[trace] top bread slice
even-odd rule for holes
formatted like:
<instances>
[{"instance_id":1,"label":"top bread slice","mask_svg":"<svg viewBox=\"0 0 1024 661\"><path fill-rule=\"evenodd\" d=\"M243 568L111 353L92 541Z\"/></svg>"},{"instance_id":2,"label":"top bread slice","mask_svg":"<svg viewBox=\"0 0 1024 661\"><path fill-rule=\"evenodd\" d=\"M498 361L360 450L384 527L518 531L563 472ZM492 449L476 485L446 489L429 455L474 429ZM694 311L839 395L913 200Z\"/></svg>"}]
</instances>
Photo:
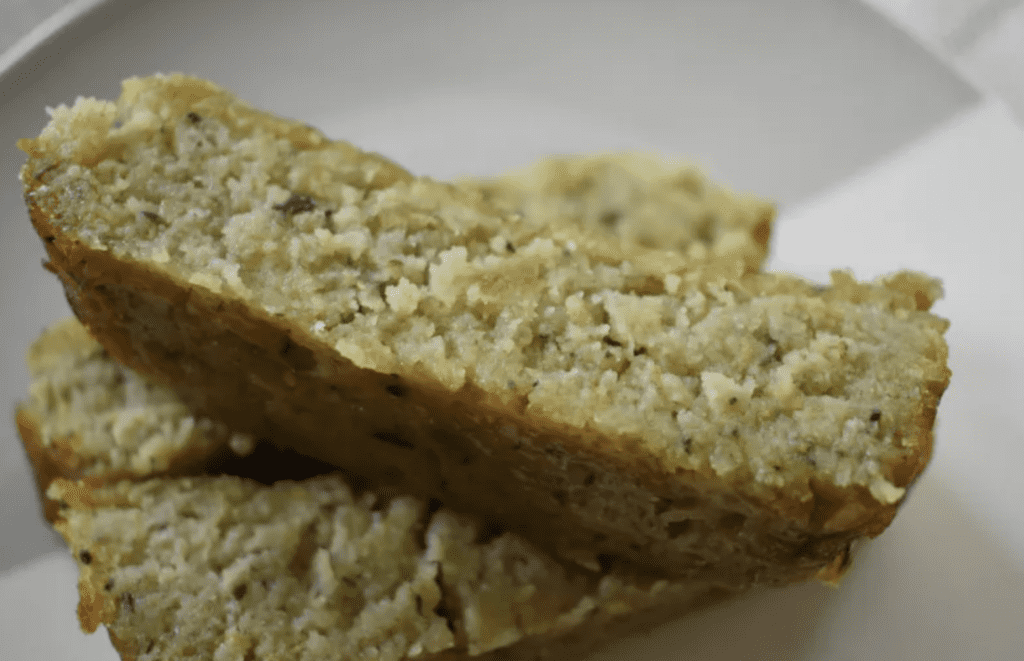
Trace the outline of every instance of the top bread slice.
<instances>
[{"instance_id":1,"label":"top bread slice","mask_svg":"<svg viewBox=\"0 0 1024 661\"><path fill-rule=\"evenodd\" d=\"M487 516L555 552L595 569L624 561L678 576L778 583L837 571L854 540L881 532L930 456L935 409L949 378L943 333L948 323L926 312L942 290L935 280L909 272L864 285L839 271L826 288L787 275L753 273L747 249L697 256L613 240L572 223L536 222L473 190L414 177L400 167L294 122L259 112L210 83L177 75L127 81L119 102L88 100L57 109L40 137L19 143L30 157L22 172L30 215L76 313L115 358L174 387L190 407L237 430L288 445L368 478Z\"/></svg>"},{"instance_id":2,"label":"top bread slice","mask_svg":"<svg viewBox=\"0 0 1024 661\"><path fill-rule=\"evenodd\" d=\"M184 475L229 458L228 448L244 456L255 442L249 435L230 433L223 424L187 413L181 402L170 392L110 359L77 320L65 320L45 330L28 351L28 365L33 381L28 400L18 408L17 421L42 494L55 477L93 482L158 475ZM742 250L754 269L765 256L775 206L755 197L734 195L710 181L696 168L643 154L613 153L600 155L550 158L497 179L466 179L458 184L512 214L523 214L542 224L572 223L631 244L668 247L696 257ZM48 520L55 516L53 501L44 500Z\"/></svg>"}]
</instances>

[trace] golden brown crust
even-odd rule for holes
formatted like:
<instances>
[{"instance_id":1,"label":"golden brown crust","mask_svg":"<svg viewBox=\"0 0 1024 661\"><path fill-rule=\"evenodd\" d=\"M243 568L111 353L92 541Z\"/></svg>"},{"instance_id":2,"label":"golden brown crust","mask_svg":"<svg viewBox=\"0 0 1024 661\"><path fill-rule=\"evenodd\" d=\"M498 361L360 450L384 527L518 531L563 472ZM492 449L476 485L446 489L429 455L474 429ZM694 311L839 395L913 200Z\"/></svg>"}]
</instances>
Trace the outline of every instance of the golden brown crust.
<instances>
[{"instance_id":1,"label":"golden brown crust","mask_svg":"<svg viewBox=\"0 0 1024 661\"><path fill-rule=\"evenodd\" d=\"M57 503L46 498L45 493L50 483L58 477L73 479L77 477L75 468L76 456L72 447L72 439L67 439L63 442L50 447L44 447L39 433L40 421L22 408L16 411L16 424L25 449L33 469L37 490L41 500L44 517L52 523L56 518L58 510Z\"/></svg>"},{"instance_id":2,"label":"golden brown crust","mask_svg":"<svg viewBox=\"0 0 1024 661\"><path fill-rule=\"evenodd\" d=\"M102 578L105 561L102 550L79 551L76 558L80 569L78 586L80 598L77 610L79 621L84 632L93 633L100 625L112 623L117 612L113 596L102 587L106 579ZM85 511L112 504L109 498L97 497L97 488L104 484L117 482L113 479L109 482L98 480L75 480L56 478L49 485L43 497L56 506L56 515L53 521L54 529L60 533L74 550L73 536L68 527L66 512L74 510ZM133 658L134 653L130 646L124 647L112 637L112 641L119 652L130 654L127 658Z\"/></svg>"},{"instance_id":3,"label":"golden brown crust","mask_svg":"<svg viewBox=\"0 0 1024 661\"><path fill-rule=\"evenodd\" d=\"M19 408L16 412L16 424L25 450L33 469L37 490L46 520L53 524L57 519L61 504L47 496L48 487L57 479L77 481L89 488L124 479L138 478L128 471L115 470L84 477L83 472L88 466L77 450L80 445L78 434L73 433L63 438L53 439L48 443L44 443L40 430L44 423L34 413L25 408ZM177 470L186 472L194 467L193 462L184 462Z\"/></svg>"},{"instance_id":4,"label":"golden brown crust","mask_svg":"<svg viewBox=\"0 0 1024 661\"><path fill-rule=\"evenodd\" d=\"M127 641L120 638L112 631L108 629L108 636L113 646L123 661L136 661L138 654L138 645L133 641Z\"/></svg>"}]
</instances>

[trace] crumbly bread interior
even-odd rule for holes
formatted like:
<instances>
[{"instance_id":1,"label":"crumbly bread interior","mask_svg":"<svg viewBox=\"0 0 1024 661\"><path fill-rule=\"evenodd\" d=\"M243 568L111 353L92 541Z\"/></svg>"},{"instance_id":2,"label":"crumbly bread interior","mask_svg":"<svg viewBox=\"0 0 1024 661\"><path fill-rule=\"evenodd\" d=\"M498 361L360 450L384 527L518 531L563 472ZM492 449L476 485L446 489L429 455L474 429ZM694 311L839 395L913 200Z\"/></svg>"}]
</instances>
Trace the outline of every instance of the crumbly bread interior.
<instances>
[{"instance_id":1,"label":"crumbly bread interior","mask_svg":"<svg viewBox=\"0 0 1024 661\"><path fill-rule=\"evenodd\" d=\"M265 487L237 477L157 479L136 483L124 482L93 489L63 479L53 483L50 496L65 503L58 526L80 566L80 618L86 631L105 623L117 650L127 659L291 659L396 661L402 659L566 659L587 651L617 628L693 607L727 593L711 584L680 584L569 570L521 539L509 534L486 538L472 520L403 496L382 503L369 495L358 497L334 474Z\"/></svg>"},{"instance_id":2,"label":"crumbly bread interior","mask_svg":"<svg viewBox=\"0 0 1024 661\"><path fill-rule=\"evenodd\" d=\"M27 361L32 380L27 400L19 406L18 416L23 425L29 425L36 440L34 451L45 454L56 475L69 478L128 476L139 477L202 464L228 447L243 455L251 451L254 441L247 435L230 432L225 425L193 414L170 388L155 383L113 360L76 319L67 319L49 328L30 346Z\"/></svg>"},{"instance_id":3,"label":"crumbly bread interior","mask_svg":"<svg viewBox=\"0 0 1024 661\"><path fill-rule=\"evenodd\" d=\"M489 202L527 217L533 222L550 225L573 223L596 233L609 233L628 245L677 250L694 259L746 252L749 267L756 271L765 257L775 209L771 203L748 195L737 195L709 180L707 176L691 165L671 162L655 155L642 153L618 153L590 156L566 156L552 157L490 181L466 180L458 182L460 186L479 190Z\"/></svg>"},{"instance_id":4,"label":"crumbly bread interior","mask_svg":"<svg viewBox=\"0 0 1024 661\"><path fill-rule=\"evenodd\" d=\"M750 253L760 250L756 237L737 231L711 255L645 249L523 207L518 214L474 188L416 178L394 164L297 124L259 113L209 83L173 76L128 81L118 103L85 99L58 109L40 137L20 144L31 155L23 174L33 218L78 310L103 309L86 320L94 330L126 320L104 339L115 344L138 325L133 309L166 318L197 309L187 344L164 349L168 366L201 345L205 362L172 374L199 389L209 373L228 374L217 387L280 389L260 405L279 426L309 432L342 408L329 391L350 378L361 399L343 412L345 424L365 425L365 441L410 457L393 463L422 492L511 517L517 510L535 539L579 533L575 546L694 570L725 554L757 560L739 571L745 582L807 549L807 534L828 536L827 556L853 537L880 532L929 456L935 407L948 379L943 321L926 311L942 291L936 280L908 272L866 285L839 271L828 288L780 274L750 274ZM294 370L266 373L268 359L199 326L216 326L218 313L241 320L230 333L277 324L288 333L278 353ZM73 256L88 252L139 270L92 281ZM786 521L766 548L757 509ZM356 461L339 437L320 448L327 460ZM141 334L123 343L139 355L160 353ZM447 457L462 442L474 452L464 465ZM408 436L380 427L389 418L408 422ZM368 374L395 375L396 384L369 386ZM239 398L233 405L241 414L257 399ZM144 278L166 278L143 294ZM208 340L224 341L222 361ZM691 501L710 500L706 517ZM587 458L575 475L570 463L579 456Z\"/></svg>"}]
</instances>

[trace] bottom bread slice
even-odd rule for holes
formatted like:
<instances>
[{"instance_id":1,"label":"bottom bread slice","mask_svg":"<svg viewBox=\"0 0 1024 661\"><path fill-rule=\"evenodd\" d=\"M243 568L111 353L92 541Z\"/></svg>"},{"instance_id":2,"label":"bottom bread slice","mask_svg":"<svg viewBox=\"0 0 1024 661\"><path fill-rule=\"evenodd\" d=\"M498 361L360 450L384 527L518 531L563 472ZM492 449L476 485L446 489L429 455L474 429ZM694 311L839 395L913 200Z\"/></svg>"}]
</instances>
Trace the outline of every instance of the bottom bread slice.
<instances>
[{"instance_id":1,"label":"bottom bread slice","mask_svg":"<svg viewBox=\"0 0 1024 661\"><path fill-rule=\"evenodd\" d=\"M123 659L303 660L358 659L568 659L577 657L626 632L649 626L738 592L707 581L670 582L610 571L594 572L561 563L523 540L420 499L355 492L339 473L323 474L328 466L230 433L227 429L194 417L168 388L148 382L111 359L75 320L51 327L33 346L28 359L33 376L29 398L18 410L19 429L45 497L46 514L69 544L81 571L79 619L87 632L104 625ZM181 471L231 473L235 475L172 477Z\"/></svg>"},{"instance_id":2,"label":"bottom bread slice","mask_svg":"<svg viewBox=\"0 0 1024 661\"><path fill-rule=\"evenodd\" d=\"M56 527L67 541L80 568L80 621L87 632L105 624L122 659L304 660L497 659L564 659L580 657L610 638L717 600L736 592L705 581L671 582L569 568L512 534L488 534L472 520L410 497L379 499L371 494L355 495L338 474L264 485L237 476L166 478L92 486L64 479L54 480L48 494L61 505Z\"/></svg>"}]
</instances>

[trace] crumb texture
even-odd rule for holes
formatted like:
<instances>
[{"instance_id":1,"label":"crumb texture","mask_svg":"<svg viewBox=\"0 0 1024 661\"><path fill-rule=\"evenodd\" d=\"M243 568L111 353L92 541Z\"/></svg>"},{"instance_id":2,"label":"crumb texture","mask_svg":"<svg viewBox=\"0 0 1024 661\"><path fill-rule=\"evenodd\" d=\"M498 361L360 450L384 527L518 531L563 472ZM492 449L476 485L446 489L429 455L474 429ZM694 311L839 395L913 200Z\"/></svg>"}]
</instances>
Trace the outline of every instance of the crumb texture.
<instances>
[{"instance_id":1,"label":"crumb texture","mask_svg":"<svg viewBox=\"0 0 1024 661\"><path fill-rule=\"evenodd\" d=\"M28 364L32 379L28 398L20 407L19 416L32 422L41 451L47 453L60 467L59 474L65 477L111 476L140 476L171 471L185 464L198 464L229 445L241 454L252 448L252 439L242 434L231 434L224 425L192 414L172 389L154 383L111 359L77 320L70 319L52 326L33 344L28 355Z\"/></svg>"},{"instance_id":2,"label":"crumb texture","mask_svg":"<svg viewBox=\"0 0 1024 661\"><path fill-rule=\"evenodd\" d=\"M466 180L459 183L470 190L478 189L487 201L544 225L573 224L592 232L610 234L625 245L677 250L696 260L710 255L741 257L752 271L758 270L766 254L771 225L775 212L772 203L751 196L734 194L711 181L701 171L690 165L670 162L653 154L637 153L617 153L591 156L553 157L493 181Z\"/></svg>"},{"instance_id":3,"label":"crumb texture","mask_svg":"<svg viewBox=\"0 0 1024 661\"><path fill-rule=\"evenodd\" d=\"M161 659L370 659L388 661L410 658L464 658L504 649L503 658L533 658L515 652L539 649L538 639L552 645L592 620L607 621L669 603L682 607L711 586L631 580L612 575L600 577L570 572L523 540L507 534L484 540L473 520L442 510L434 512L407 496L380 503L371 496L356 497L337 476L324 476L300 482L280 482L267 488L235 477L159 479L87 490L67 480L54 483L51 495L68 503L58 527L71 547L81 571L81 619L88 630L105 623L121 653L141 661Z\"/></svg>"}]
</instances>

